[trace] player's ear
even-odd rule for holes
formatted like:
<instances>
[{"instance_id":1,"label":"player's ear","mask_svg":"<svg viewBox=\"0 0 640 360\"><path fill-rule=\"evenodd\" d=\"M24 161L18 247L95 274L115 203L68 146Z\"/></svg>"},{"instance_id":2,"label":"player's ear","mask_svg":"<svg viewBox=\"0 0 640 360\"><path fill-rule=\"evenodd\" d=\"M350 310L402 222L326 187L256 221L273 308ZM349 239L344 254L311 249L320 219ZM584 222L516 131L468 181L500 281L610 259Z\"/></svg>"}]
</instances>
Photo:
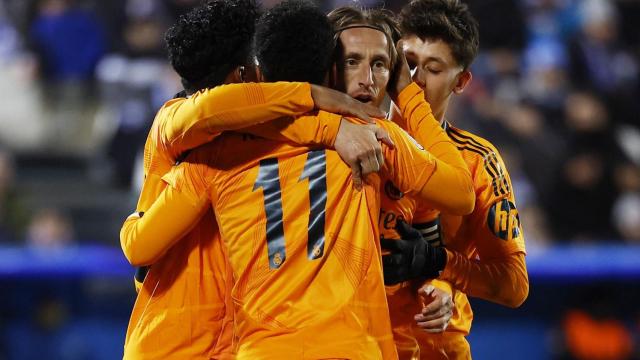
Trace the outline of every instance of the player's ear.
<instances>
[{"instance_id":1,"label":"player's ear","mask_svg":"<svg viewBox=\"0 0 640 360\"><path fill-rule=\"evenodd\" d=\"M239 83L244 82L243 79L245 75L245 71L246 71L244 66L236 66L232 71L228 73L224 81L225 84L235 83Z\"/></svg>"},{"instance_id":2,"label":"player's ear","mask_svg":"<svg viewBox=\"0 0 640 360\"><path fill-rule=\"evenodd\" d=\"M259 66L256 66L255 68L256 80L259 82L264 82L264 76Z\"/></svg>"},{"instance_id":3,"label":"player's ear","mask_svg":"<svg viewBox=\"0 0 640 360\"><path fill-rule=\"evenodd\" d=\"M471 81L472 79L472 73L468 70L464 70L458 75L456 83L452 91L456 94L461 94Z\"/></svg>"},{"instance_id":4,"label":"player's ear","mask_svg":"<svg viewBox=\"0 0 640 360\"><path fill-rule=\"evenodd\" d=\"M243 82L258 82L257 66L253 65L245 65L245 70Z\"/></svg>"}]
</instances>

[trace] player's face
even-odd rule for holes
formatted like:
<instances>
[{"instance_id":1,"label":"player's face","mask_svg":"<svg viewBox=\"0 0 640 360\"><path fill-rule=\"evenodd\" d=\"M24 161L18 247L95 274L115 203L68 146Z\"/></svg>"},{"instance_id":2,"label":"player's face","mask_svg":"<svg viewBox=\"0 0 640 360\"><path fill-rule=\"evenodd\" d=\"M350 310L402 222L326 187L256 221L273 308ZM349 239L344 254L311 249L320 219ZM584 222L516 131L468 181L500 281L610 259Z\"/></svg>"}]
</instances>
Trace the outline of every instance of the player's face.
<instances>
[{"instance_id":1,"label":"player's face","mask_svg":"<svg viewBox=\"0 0 640 360\"><path fill-rule=\"evenodd\" d=\"M390 57L388 53L389 47L386 36L382 32L368 28L353 28L342 31L339 39L343 50L337 64L337 85L338 89L363 102L379 106L382 102L386 92L385 90L390 78Z\"/></svg>"},{"instance_id":2,"label":"player's face","mask_svg":"<svg viewBox=\"0 0 640 360\"><path fill-rule=\"evenodd\" d=\"M403 48L412 74L412 78L424 91L425 97L432 107L436 119L443 120L451 95L461 93L467 85L471 79L471 73L458 64L454 58L448 44L439 39L422 39L414 35L403 37Z\"/></svg>"}]
</instances>

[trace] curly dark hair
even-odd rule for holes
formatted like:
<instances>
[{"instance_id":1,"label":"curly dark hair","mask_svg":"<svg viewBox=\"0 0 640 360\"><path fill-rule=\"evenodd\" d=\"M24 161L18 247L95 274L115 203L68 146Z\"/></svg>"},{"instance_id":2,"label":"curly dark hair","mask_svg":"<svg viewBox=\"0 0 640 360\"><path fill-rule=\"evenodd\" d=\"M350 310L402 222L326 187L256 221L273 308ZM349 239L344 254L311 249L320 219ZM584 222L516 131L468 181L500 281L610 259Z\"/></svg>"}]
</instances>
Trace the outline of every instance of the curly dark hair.
<instances>
[{"instance_id":1,"label":"curly dark hair","mask_svg":"<svg viewBox=\"0 0 640 360\"><path fill-rule=\"evenodd\" d=\"M165 39L168 50L169 60L175 71L179 74L186 89L192 92L208 87L213 87L222 84L228 73L234 68L241 65L250 64L251 50L251 41L254 35L256 20L259 15L259 7L254 0L208 0L181 17L165 34Z\"/></svg>"},{"instance_id":2,"label":"curly dark hair","mask_svg":"<svg viewBox=\"0 0 640 360\"><path fill-rule=\"evenodd\" d=\"M414 0L402 8L399 16L400 26L404 35L416 35L422 39L431 38L441 39L448 44L456 61L465 69L469 67L477 55L479 46L479 36L478 23L469 10L467 5L458 0Z\"/></svg>"},{"instance_id":3,"label":"curly dark hair","mask_svg":"<svg viewBox=\"0 0 640 360\"><path fill-rule=\"evenodd\" d=\"M255 39L255 50L258 63L266 81L302 81L317 84L323 83L331 65L333 46L333 33L332 28L326 16L317 6L310 2L301 0L286 0L271 9L262 16L258 22Z\"/></svg>"},{"instance_id":4,"label":"curly dark hair","mask_svg":"<svg viewBox=\"0 0 640 360\"><path fill-rule=\"evenodd\" d=\"M400 39L400 30L394 15L390 10L382 9L362 9L351 6L344 6L335 9L328 14L329 19L334 28L335 34L334 38L336 46L340 45L338 41L343 28L355 25L365 25L374 27L382 31L385 35L389 46L388 51L390 59L390 66L392 70L397 62L397 53L395 47L396 42Z\"/></svg>"}]
</instances>

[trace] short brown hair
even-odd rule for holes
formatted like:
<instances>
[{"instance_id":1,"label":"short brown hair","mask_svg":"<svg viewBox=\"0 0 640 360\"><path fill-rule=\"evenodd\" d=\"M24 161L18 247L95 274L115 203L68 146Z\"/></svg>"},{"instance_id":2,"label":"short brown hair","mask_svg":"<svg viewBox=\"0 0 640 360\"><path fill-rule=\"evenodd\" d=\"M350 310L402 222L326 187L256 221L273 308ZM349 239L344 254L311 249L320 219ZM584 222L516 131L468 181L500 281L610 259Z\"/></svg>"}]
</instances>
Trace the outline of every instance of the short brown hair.
<instances>
[{"instance_id":1,"label":"short brown hair","mask_svg":"<svg viewBox=\"0 0 640 360\"><path fill-rule=\"evenodd\" d=\"M344 6L335 9L327 15L334 28L335 36L334 36L336 47L339 43L339 37L343 29L353 26L360 25L371 27L379 30L384 33L388 41L390 61L390 68L393 70L397 61L397 53L395 47L396 42L400 39L400 29L395 19L394 15L391 11L384 9L361 9L349 6Z\"/></svg>"},{"instance_id":2,"label":"short brown hair","mask_svg":"<svg viewBox=\"0 0 640 360\"><path fill-rule=\"evenodd\" d=\"M422 39L431 38L441 39L449 45L456 61L465 69L469 67L477 55L479 46L479 38L478 23L469 10L467 5L458 0L414 0L402 8L399 17L400 25L403 35L416 35Z\"/></svg>"}]
</instances>

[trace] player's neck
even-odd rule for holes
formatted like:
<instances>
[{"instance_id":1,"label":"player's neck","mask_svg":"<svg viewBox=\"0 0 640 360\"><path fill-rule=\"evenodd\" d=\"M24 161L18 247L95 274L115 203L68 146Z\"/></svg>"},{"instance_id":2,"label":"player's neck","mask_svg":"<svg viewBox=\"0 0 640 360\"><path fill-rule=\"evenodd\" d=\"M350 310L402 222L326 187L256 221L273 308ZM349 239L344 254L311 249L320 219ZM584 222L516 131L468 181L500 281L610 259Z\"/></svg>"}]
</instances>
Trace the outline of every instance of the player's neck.
<instances>
[{"instance_id":1,"label":"player's neck","mask_svg":"<svg viewBox=\"0 0 640 360\"><path fill-rule=\"evenodd\" d=\"M433 114L435 118L439 123L441 125L446 121L445 118L446 110L447 106L445 104L445 106L442 110L437 113L435 113Z\"/></svg>"}]
</instances>

